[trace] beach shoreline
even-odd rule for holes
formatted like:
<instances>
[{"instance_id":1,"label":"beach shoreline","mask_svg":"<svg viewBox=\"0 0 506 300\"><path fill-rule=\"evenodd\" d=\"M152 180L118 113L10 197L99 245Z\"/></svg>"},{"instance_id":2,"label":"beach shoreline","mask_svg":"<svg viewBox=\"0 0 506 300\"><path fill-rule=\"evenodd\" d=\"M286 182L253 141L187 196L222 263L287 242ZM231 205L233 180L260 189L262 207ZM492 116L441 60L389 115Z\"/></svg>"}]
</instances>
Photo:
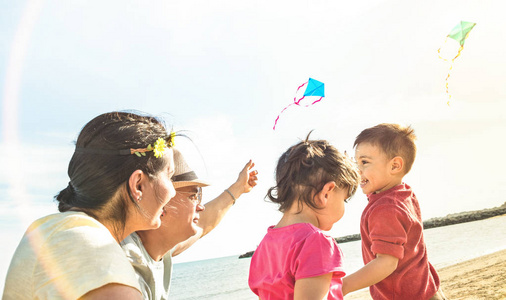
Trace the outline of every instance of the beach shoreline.
<instances>
[{"instance_id":1,"label":"beach shoreline","mask_svg":"<svg viewBox=\"0 0 506 300\"><path fill-rule=\"evenodd\" d=\"M449 214L443 217L437 217L433 218L423 221L423 226L424 230L469 222L477 221L495 217L502 216L506 215L506 202L501 205L501 206L472 211L467 211L456 213ZM357 241L361 239L360 234L354 234L335 238L338 243L340 244L353 241Z\"/></svg>"},{"instance_id":2,"label":"beach shoreline","mask_svg":"<svg viewBox=\"0 0 506 300\"><path fill-rule=\"evenodd\" d=\"M452 225L478 221L491 218L506 216L506 202L501 205L501 206L472 211L468 211L450 214L443 217L437 217L433 218L423 221L423 226L425 230L441 227ZM362 240L359 233L356 234L353 234L335 238L336 242L340 244ZM252 250L238 256L238 258L247 258L252 257L254 250Z\"/></svg>"},{"instance_id":3,"label":"beach shoreline","mask_svg":"<svg viewBox=\"0 0 506 300\"><path fill-rule=\"evenodd\" d=\"M441 287L448 299L506 299L506 271L506 249L499 251L438 269L438 273L441 281ZM344 297L345 300L358 299L362 299L366 300L371 299L368 289L364 289L350 294Z\"/></svg>"}]
</instances>

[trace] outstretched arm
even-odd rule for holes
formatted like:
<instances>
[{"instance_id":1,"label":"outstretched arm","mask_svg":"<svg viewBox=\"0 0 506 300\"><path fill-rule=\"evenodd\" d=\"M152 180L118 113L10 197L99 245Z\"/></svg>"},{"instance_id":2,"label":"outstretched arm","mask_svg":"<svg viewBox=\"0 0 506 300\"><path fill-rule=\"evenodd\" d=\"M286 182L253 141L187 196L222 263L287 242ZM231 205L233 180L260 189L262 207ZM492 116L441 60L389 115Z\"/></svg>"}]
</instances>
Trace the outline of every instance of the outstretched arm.
<instances>
[{"instance_id":1,"label":"outstretched arm","mask_svg":"<svg viewBox=\"0 0 506 300\"><path fill-rule=\"evenodd\" d=\"M227 212L235 202L231 195L228 192L224 191L216 198L205 205L205 210L200 213L200 218L198 223L199 231L187 240L176 245L171 256L175 256L187 249L199 239L215 228L221 221ZM257 183L257 171L251 171L255 164L250 160L244 167L239 174L237 181L228 188L228 191L237 199L244 193L250 192Z\"/></svg>"},{"instance_id":2,"label":"outstretched arm","mask_svg":"<svg viewBox=\"0 0 506 300\"><path fill-rule=\"evenodd\" d=\"M377 254L375 259L370 262L366 265L354 273L347 276L343 278L343 288L342 286L343 296L353 291L368 287L377 283L381 281L387 277L396 270L398 262L398 258L390 255L384 254Z\"/></svg>"}]
</instances>

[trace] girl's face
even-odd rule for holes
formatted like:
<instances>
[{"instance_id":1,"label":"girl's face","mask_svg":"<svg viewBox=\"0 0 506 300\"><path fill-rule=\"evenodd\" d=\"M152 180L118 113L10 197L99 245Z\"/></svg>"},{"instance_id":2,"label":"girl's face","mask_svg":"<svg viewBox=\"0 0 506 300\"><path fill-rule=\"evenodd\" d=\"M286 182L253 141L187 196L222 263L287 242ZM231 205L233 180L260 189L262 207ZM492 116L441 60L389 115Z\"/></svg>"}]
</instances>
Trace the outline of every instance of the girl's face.
<instances>
[{"instance_id":1,"label":"girl's face","mask_svg":"<svg viewBox=\"0 0 506 300\"><path fill-rule=\"evenodd\" d=\"M150 180L147 186L149 187L143 191L142 200L138 202L141 207L144 211L146 216L146 228L143 230L159 228L161 224L161 220L160 218L163 212L163 209L167 204L176 194L176 192L172 183L171 179L174 173L174 168L173 153L172 149L166 149L163 158L168 160L163 170L159 172L156 178Z\"/></svg>"},{"instance_id":2,"label":"girl's face","mask_svg":"<svg viewBox=\"0 0 506 300\"><path fill-rule=\"evenodd\" d=\"M345 201L349 198L349 193L348 189L342 189L336 186L333 190L328 193L328 197L327 204L322 213L325 215L325 218L321 219L320 224L320 229L327 231L331 230L332 226L342 218L344 214L345 210Z\"/></svg>"}]
</instances>

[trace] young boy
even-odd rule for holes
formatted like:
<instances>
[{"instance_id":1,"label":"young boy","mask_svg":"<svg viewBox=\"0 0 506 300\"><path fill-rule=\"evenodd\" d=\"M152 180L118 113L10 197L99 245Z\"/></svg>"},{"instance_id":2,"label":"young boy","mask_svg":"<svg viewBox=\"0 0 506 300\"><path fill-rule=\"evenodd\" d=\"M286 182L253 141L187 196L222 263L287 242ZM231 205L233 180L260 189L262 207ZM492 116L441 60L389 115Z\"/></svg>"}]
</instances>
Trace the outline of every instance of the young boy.
<instances>
[{"instance_id":1,"label":"young boy","mask_svg":"<svg viewBox=\"0 0 506 300\"><path fill-rule=\"evenodd\" d=\"M423 225L418 201L410 186L402 182L403 178L410 170L416 156L415 135L413 129L395 124L382 124L363 130L354 141L355 157L360 171L362 191L368 196L369 202L363 212L361 219L362 254L365 266L356 272L343 279L343 294L369 286L372 299L445 299L439 288L440 281L435 269L428 261L426 247L423 236Z\"/></svg>"}]
</instances>

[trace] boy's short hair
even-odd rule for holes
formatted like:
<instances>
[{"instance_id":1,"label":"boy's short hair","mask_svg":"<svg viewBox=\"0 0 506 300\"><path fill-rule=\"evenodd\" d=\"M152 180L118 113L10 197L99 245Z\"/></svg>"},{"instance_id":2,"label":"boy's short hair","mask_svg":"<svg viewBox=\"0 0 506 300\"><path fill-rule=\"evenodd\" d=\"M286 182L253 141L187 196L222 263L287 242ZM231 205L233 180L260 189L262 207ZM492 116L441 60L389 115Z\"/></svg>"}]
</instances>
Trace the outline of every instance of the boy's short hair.
<instances>
[{"instance_id":1,"label":"boy's short hair","mask_svg":"<svg viewBox=\"0 0 506 300\"><path fill-rule=\"evenodd\" d=\"M405 175L409 172L414 162L416 155L416 147L415 143L416 137L411 126L402 126L398 124L393 124L383 123L364 130L357 136L354 143L354 147L362 143L369 143L378 147L386 154L389 159L399 156L403 158L405 165Z\"/></svg>"}]
</instances>

